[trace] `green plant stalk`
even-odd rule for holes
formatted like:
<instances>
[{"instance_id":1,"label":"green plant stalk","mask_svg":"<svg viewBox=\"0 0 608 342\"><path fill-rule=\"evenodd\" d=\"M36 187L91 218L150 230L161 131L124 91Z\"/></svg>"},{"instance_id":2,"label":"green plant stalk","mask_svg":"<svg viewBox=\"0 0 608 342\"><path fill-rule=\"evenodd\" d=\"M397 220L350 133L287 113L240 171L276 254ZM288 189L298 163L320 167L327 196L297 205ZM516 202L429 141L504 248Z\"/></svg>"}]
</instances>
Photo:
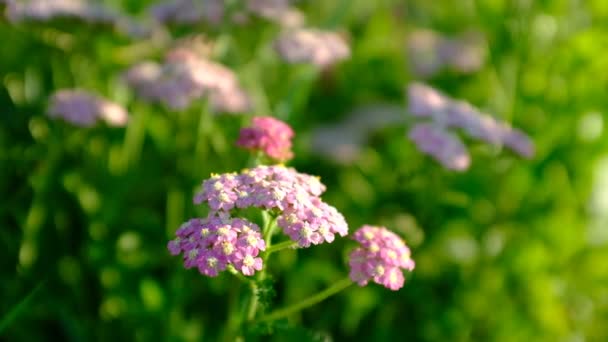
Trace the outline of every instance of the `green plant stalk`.
<instances>
[{"instance_id":1,"label":"green plant stalk","mask_svg":"<svg viewBox=\"0 0 608 342\"><path fill-rule=\"evenodd\" d=\"M261 317L256 321L260 322L267 321L272 321L277 319L286 317L292 314L314 305L345 289L354 283L347 277L335 283L331 286L320 292L297 303L281 309L276 310L268 314Z\"/></svg>"},{"instance_id":2,"label":"green plant stalk","mask_svg":"<svg viewBox=\"0 0 608 342\"><path fill-rule=\"evenodd\" d=\"M282 242L281 242L275 245L273 245L269 247L268 246L264 253L268 256L272 253L288 248L293 248L298 246L298 244L297 243L290 240Z\"/></svg>"},{"instance_id":3,"label":"green plant stalk","mask_svg":"<svg viewBox=\"0 0 608 342\"><path fill-rule=\"evenodd\" d=\"M122 171L137 164L140 158L146 133L147 108L137 108L131 118L131 122L128 124L125 135L123 149L123 158Z\"/></svg>"},{"instance_id":4,"label":"green plant stalk","mask_svg":"<svg viewBox=\"0 0 608 342\"><path fill-rule=\"evenodd\" d=\"M212 120L207 103L206 102L200 113L196 138L195 149L195 166L198 174L203 174L201 169L208 154L208 147L209 139L211 132L213 128L213 124Z\"/></svg>"},{"instance_id":5,"label":"green plant stalk","mask_svg":"<svg viewBox=\"0 0 608 342\"><path fill-rule=\"evenodd\" d=\"M262 233L264 238L267 250L271 248L272 235L276 226L276 222L275 218L270 215L267 211L262 211L263 221ZM258 306L258 297L257 295L258 287L256 282L250 282L251 294L248 307L246 320L251 321L254 319L257 312ZM265 279L266 275L266 267L264 266L258 274L256 278L259 281ZM267 265L269 253L264 251L261 255L263 265L266 265Z\"/></svg>"},{"instance_id":6,"label":"green plant stalk","mask_svg":"<svg viewBox=\"0 0 608 342\"><path fill-rule=\"evenodd\" d=\"M256 283L251 281L250 285L251 291L251 295L249 304L247 312L247 321L250 321L254 319L257 311L258 303L258 298L257 294L258 288Z\"/></svg>"}]
</instances>

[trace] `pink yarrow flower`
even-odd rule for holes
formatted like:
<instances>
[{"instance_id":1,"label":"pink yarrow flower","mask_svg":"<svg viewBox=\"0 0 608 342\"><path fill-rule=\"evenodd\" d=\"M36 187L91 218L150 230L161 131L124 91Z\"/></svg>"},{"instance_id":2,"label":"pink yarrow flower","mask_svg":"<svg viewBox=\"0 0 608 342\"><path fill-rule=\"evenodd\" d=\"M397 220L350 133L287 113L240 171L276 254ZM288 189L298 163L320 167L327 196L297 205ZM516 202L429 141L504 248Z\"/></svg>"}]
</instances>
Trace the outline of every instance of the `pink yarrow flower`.
<instances>
[{"instance_id":1,"label":"pink yarrow flower","mask_svg":"<svg viewBox=\"0 0 608 342\"><path fill-rule=\"evenodd\" d=\"M415 268L415 263L411 258L411 254L410 250L399 236L384 227L365 225L353 234L353 239L361 245L354 250L349 255L350 275L351 280L357 283L361 286L365 286L371 280L392 290L397 290L403 287L405 280L401 269L411 271Z\"/></svg>"},{"instance_id":2,"label":"pink yarrow flower","mask_svg":"<svg viewBox=\"0 0 608 342\"><path fill-rule=\"evenodd\" d=\"M203 182L202 191L195 195L194 200L195 204L207 203L212 211L229 213L235 208L256 208L269 211L276 216L278 225L289 238L303 247L334 241L336 235L345 236L348 232L348 226L344 218L337 209L322 201L320 196L325 190L325 186L315 177L306 174L298 173L296 169L278 166L259 166L252 169L244 170L238 174L231 173L213 176Z\"/></svg>"},{"instance_id":3,"label":"pink yarrow flower","mask_svg":"<svg viewBox=\"0 0 608 342\"><path fill-rule=\"evenodd\" d=\"M275 118L274 117L254 117L252 121L252 126L241 129L237 145L241 147L256 151L261 151L270 158L280 161L285 161L290 159L294 156L291 150L294 132L289 125Z\"/></svg>"},{"instance_id":4,"label":"pink yarrow flower","mask_svg":"<svg viewBox=\"0 0 608 342\"><path fill-rule=\"evenodd\" d=\"M201 274L214 277L231 265L240 273L249 276L262 269L262 259L258 257L259 252L265 250L265 243L260 232L260 228L255 224L244 219L236 218L230 218L224 214L210 213L208 217L203 219L198 218L187 221L177 230L175 239L168 242L168 249L172 255L183 255L185 269L197 267Z\"/></svg>"}]
</instances>

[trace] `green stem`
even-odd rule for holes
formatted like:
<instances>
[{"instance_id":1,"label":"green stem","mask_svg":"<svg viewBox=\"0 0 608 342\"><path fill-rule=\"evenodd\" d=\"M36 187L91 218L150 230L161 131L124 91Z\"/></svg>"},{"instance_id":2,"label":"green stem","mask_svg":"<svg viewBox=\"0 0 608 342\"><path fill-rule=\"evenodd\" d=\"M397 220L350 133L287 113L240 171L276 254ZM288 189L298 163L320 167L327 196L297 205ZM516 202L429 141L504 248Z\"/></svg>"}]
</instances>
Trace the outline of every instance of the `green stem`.
<instances>
[{"instance_id":1,"label":"green stem","mask_svg":"<svg viewBox=\"0 0 608 342\"><path fill-rule=\"evenodd\" d=\"M265 251L266 256L267 256L272 253L275 252L288 248L293 248L298 246L298 244L297 243L290 240L282 242L281 242L275 245L268 247Z\"/></svg>"},{"instance_id":2,"label":"green stem","mask_svg":"<svg viewBox=\"0 0 608 342\"><path fill-rule=\"evenodd\" d=\"M276 222L275 218L270 215L267 211L262 211L263 220L262 231L263 235L267 248L271 248L271 243L272 235L276 226ZM251 290L251 294L248 306L247 315L247 321L252 321L255 317L258 307L258 299L257 292L258 290L257 283L253 281L250 282ZM257 280L260 281L266 278L266 267L262 267L264 268L257 274ZM266 252L261 255L264 265L268 264L267 263L269 253Z\"/></svg>"},{"instance_id":3,"label":"green stem","mask_svg":"<svg viewBox=\"0 0 608 342\"><path fill-rule=\"evenodd\" d=\"M281 309L276 310L268 314L261 317L256 321L260 322L265 321L270 321L285 317L314 305L345 289L354 283L348 278L344 278L322 291L300 302Z\"/></svg>"},{"instance_id":4,"label":"green stem","mask_svg":"<svg viewBox=\"0 0 608 342\"><path fill-rule=\"evenodd\" d=\"M262 211L263 221L263 226L262 230L263 236L266 246L268 250L271 246L271 241L274 230L276 226L276 222L274 218L266 211L264 211L266 210Z\"/></svg>"},{"instance_id":5,"label":"green stem","mask_svg":"<svg viewBox=\"0 0 608 342\"><path fill-rule=\"evenodd\" d=\"M209 112L206 103L201 111L198 126L195 148L195 164L197 169L197 173L202 173L200 169L202 166L207 156L208 152L208 146L210 132L212 129L212 119Z\"/></svg>"},{"instance_id":6,"label":"green stem","mask_svg":"<svg viewBox=\"0 0 608 342\"><path fill-rule=\"evenodd\" d=\"M139 161L145 137L147 114L147 108L137 108L131 118L131 121L127 127L124 140L122 159L121 171L125 171L125 169L134 165Z\"/></svg>"},{"instance_id":7,"label":"green stem","mask_svg":"<svg viewBox=\"0 0 608 342\"><path fill-rule=\"evenodd\" d=\"M247 315L247 321L252 321L255 317L256 311L257 313L258 301L257 291L258 289L257 285L254 281L250 283L251 290L251 294Z\"/></svg>"}]
</instances>

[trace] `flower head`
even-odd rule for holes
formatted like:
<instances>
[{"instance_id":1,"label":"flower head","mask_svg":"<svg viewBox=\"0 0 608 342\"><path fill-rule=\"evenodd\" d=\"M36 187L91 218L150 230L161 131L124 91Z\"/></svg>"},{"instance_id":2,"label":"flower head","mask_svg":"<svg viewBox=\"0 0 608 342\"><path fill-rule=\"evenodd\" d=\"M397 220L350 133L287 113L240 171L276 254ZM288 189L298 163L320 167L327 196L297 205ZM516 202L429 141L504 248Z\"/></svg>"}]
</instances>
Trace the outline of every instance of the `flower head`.
<instances>
[{"instance_id":1,"label":"flower head","mask_svg":"<svg viewBox=\"0 0 608 342\"><path fill-rule=\"evenodd\" d=\"M269 157L280 161L284 161L292 158L293 154L291 150L292 140L294 133L290 126L283 122L272 117L255 117L252 121L252 126L241 129L237 145L241 147L253 150L263 151Z\"/></svg>"},{"instance_id":2,"label":"flower head","mask_svg":"<svg viewBox=\"0 0 608 342\"><path fill-rule=\"evenodd\" d=\"M176 232L176 238L168 242L168 249L172 255L182 255L184 259L184 268L190 268L197 267L201 274L213 277L225 270L228 265L232 265L239 271L245 275L251 275L262 269L262 260L258 256L259 252L265 250L265 244L262 238L259 227L255 224L246 220L238 218L231 218L213 213L203 219L192 219L182 225Z\"/></svg>"},{"instance_id":3,"label":"flower head","mask_svg":"<svg viewBox=\"0 0 608 342\"><path fill-rule=\"evenodd\" d=\"M280 36L275 43L275 48L282 58L289 63L308 63L316 65L320 67L326 67L331 65L350 56L350 48L342 38L337 33L311 29L297 29L286 33Z\"/></svg>"},{"instance_id":4,"label":"flower head","mask_svg":"<svg viewBox=\"0 0 608 342\"><path fill-rule=\"evenodd\" d=\"M184 48L176 48L167 54L165 61L162 65L152 62L144 62L131 67L125 75L126 83L134 89L137 94L147 100L161 102L173 109L183 109L189 106L193 101L208 96L212 107L215 112L230 113L240 113L248 110L251 106L249 98L241 87L235 74L229 69L224 66L201 57L191 50Z\"/></svg>"},{"instance_id":5,"label":"flower head","mask_svg":"<svg viewBox=\"0 0 608 342\"><path fill-rule=\"evenodd\" d=\"M528 158L532 157L534 153L534 146L532 141L525 133L490 115L482 113L470 104L463 101L455 100L428 86L420 83L412 83L407 87L408 109L412 116L432 120L433 124L419 124L410 131L410 138L416 141L419 148L422 141L428 141L422 136L443 136L444 141L450 140L454 149L461 152L464 147L461 142L456 142L457 137L453 135L448 139L447 134L447 129L460 129L470 137L498 146L505 146L521 156ZM431 129L432 125L441 126ZM431 146L429 142L426 146Z\"/></svg>"},{"instance_id":6,"label":"flower head","mask_svg":"<svg viewBox=\"0 0 608 342\"><path fill-rule=\"evenodd\" d=\"M447 169L462 171L468 169L471 161L469 155L465 146L459 138L455 134L451 133L441 126L430 123L418 123L412 127L408 134L409 138L414 142L420 151L432 156Z\"/></svg>"},{"instance_id":7,"label":"flower head","mask_svg":"<svg viewBox=\"0 0 608 342\"><path fill-rule=\"evenodd\" d=\"M392 290L399 290L405 282L401 268L411 271L415 268L415 263L411 258L411 254L409 249L398 235L383 227L365 225L354 233L353 239L361 245L351 252L349 259L349 264L351 269L349 275L352 281L357 282L360 286L364 286L371 280Z\"/></svg>"},{"instance_id":8,"label":"flower head","mask_svg":"<svg viewBox=\"0 0 608 342\"><path fill-rule=\"evenodd\" d=\"M228 213L235 208L246 208L253 207L274 212L277 217L277 224L290 239L296 242L302 247L307 247L325 242L332 242L336 235L345 236L348 232L348 227L344 218L337 209L322 201L320 195L325 191L325 187L316 177L296 172L295 169L282 166L259 166L253 169L245 170L238 174L226 174L213 176L203 182L202 191L196 194L194 199L195 203L207 203L212 211Z\"/></svg>"},{"instance_id":9,"label":"flower head","mask_svg":"<svg viewBox=\"0 0 608 342\"><path fill-rule=\"evenodd\" d=\"M125 126L128 120L128 115L125 109L118 104L82 90L68 89L58 91L52 95L48 110L48 116L56 118L62 118L66 121L78 126L87 127L93 126L99 119L106 121L109 125L116 126Z\"/></svg>"}]
</instances>

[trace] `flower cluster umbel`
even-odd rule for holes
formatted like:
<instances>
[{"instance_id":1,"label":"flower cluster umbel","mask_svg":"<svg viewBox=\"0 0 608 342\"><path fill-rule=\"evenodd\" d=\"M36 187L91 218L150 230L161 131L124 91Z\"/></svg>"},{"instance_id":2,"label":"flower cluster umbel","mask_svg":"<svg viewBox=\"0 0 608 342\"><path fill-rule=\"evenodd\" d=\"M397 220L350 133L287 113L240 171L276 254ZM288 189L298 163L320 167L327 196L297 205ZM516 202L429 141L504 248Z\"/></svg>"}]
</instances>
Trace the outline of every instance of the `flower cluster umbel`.
<instances>
[{"instance_id":1,"label":"flower cluster umbel","mask_svg":"<svg viewBox=\"0 0 608 342\"><path fill-rule=\"evenodd\" d=\"M232 218L218 213L210 215L204 219L192 219L184 223L176 232L177 237L169 242L168 247L172 255L183 254L185 269L197 267L201 274L213 277L225 269L229 265L233 265L237 270L245 275L251 275L262 269L262 259L258 257L259 252L265 250L266 246L261 234L260 229L256 224L240 218Z\"/></svg>"},{"instance_id":2,"label":"flower cluster umbel","mask_svg":"<svg viewBox=\"0 0 608 342\"><path fill-rule=\"evenodd\" d=\"M364 225L353 236L354 240L358 242L360 246L351 252L349 262L351 270L349 275L352 281L356 282L361 286L366 285L371 280L392 290L397 290L403 286L404 282L404 277L401 269L412 271L416 265L410 256L410 251L401 238L394 233L383 227Z\"/></svg>"},{"instance_id":3,"label":"flower cluster umbel","mask_svg":"<svg viewBox=\"0 0 608 342\"><path fill-rule=\"evenodd\" d=\"M306 174L298 173L295 169L282 166L262 166L246 169L239 173L229 173L213 176L202 183L202 190L193 198L196 204L207 203L210 209L209 217L202 219L193 219L185 223L176 233L177 238L169 242L168 248L174 255L183 254L185 268L197 267L202 274L209 276L215 276L229 265L233 265L235 269L245 275L251 275L262 269L262 260L257 254L266 248L259 226L242 218L232 218L231 213L239 209L257 208L268 212L276 217L278 227L296 244L301 247L307 247L325 242L332 242L336 234L344 236L348 233L348 226L343 216L333 207L321 200L320 196L325 190L325 186L315 177Z\"/></svg>"},{"instance_id":4,"label":"flower cluster umbel","mask_svg":"<svg viewBox=\"0 0 608 342\"><path fill-rule=\"evenodd\" d=\"M238 174L231 173L214 176L203 182L203 189L194 198L195 203L207 202L212 211L221 211L228 212L235 208L247 208L252 207L269 211L277 215L277 224L289 237L301 247L307 247L325 242L333 242L336 233L344 237L348 232L348 227L344 218L335 208L321 200L320 195L325 191L325 187L316 177L305 174L299 173L294 169L283 166L263 166L247 169Z\"/></svg>"}]
</instances>

